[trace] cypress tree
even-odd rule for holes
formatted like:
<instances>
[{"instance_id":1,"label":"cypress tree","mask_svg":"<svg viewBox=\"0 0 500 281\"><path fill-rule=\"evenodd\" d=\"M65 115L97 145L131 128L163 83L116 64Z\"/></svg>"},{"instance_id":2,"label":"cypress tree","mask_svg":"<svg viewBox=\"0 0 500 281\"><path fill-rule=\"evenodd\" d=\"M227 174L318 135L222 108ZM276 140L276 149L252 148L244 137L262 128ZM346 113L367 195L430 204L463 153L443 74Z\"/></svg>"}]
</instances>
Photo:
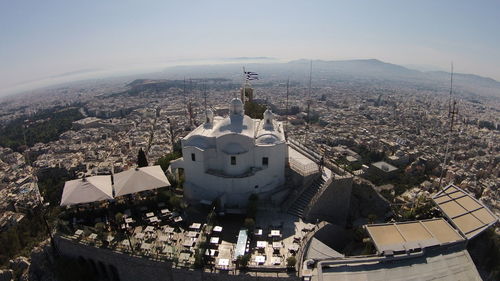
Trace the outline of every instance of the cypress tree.
<instances>
[{"instance_id":1,"label":"cypress tree","mask_svg":"<svg viewBox=\"0 0 500 281\"><path fill-rule=\"evenodd\" d=\"M144 167L148 166L148 162L147 161L146 156L142 148L141 148L138 153L138 159L137 161L138 167Z\"/></svg>"}]
</instances>

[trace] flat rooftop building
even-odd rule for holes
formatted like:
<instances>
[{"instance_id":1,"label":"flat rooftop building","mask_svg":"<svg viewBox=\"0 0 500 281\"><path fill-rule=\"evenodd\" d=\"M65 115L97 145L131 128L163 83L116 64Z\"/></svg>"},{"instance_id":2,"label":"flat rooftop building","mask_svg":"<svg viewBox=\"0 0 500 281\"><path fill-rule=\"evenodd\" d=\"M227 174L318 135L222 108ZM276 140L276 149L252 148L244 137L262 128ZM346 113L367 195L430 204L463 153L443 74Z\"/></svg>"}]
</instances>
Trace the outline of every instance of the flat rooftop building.
<instances>
[{"instance_id":1,"label":"flat rooftop building","mask_svg":"<svg viewBox=\"0 0 500 281\"><path fill-rule=\"evenodd\" d=\"M373 175L375 175L384 178L389 178L393 176L397 172L398 168L388 163L383 161L381 161L370 164L368 172Z\"/></svg>"},{"instance_id":2,"label":"flat rooftop building","mask_svg":"<svg viewBox=\"0 0 500 281\"><path fill-rule=\"evenodd\" d=\"M317 268L312 272L312 276L305 280L320 281L328 281L347 280L351 281L372 280L394 281L398 280L444 280L448 281L465 280L482 280L469 253L464 249L452 249L435 249L427 251L421 255L412 256L402 259L388 259L379 257L363 259L337 260L319 262Z\"/></svg>"},{"instance_id":3,"label":"flat rooftop building","mask_svg":"<svg viewBox=\"0 0 500 281\"><path fill-rule=\"evenodd\" d=\"M365 226L378 252L382 254L420 250L424 248L440 245L445 245L464 241L464 238L450 225L442 218L428 220L394 223L374 224Z\"/></svg>"},{"instance_id":4,"label":"flat rooftop building","mask_svg":"<svg viewBox=\"0 0 500 281\"><path fill-rule=\"evenodd\" d=\"M476 236L497 222L498 218L486 207L478 200L471 195L455 185L449 185L439 192L432 198L439 208L445 215L468 240Z\"/></svg>"}]
</instances>

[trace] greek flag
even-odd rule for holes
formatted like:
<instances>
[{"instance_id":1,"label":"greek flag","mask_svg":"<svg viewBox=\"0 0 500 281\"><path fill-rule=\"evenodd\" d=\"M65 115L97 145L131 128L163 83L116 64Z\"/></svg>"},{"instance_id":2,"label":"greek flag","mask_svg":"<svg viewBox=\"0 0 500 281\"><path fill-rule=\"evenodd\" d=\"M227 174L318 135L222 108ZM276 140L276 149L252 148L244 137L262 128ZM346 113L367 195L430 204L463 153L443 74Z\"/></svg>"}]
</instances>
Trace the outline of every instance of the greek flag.
<instances>
[{"instance_id":1,"label":"greek flag","mask_svg":"<svg viewBox=\"0 0 500 281\"><path fill-rule=\"evenodd\" d=\"M245 71L244 73L247 81L252 80L259 80L258 75L257 73L253 72Z\"/></svg>"}]
</instances>

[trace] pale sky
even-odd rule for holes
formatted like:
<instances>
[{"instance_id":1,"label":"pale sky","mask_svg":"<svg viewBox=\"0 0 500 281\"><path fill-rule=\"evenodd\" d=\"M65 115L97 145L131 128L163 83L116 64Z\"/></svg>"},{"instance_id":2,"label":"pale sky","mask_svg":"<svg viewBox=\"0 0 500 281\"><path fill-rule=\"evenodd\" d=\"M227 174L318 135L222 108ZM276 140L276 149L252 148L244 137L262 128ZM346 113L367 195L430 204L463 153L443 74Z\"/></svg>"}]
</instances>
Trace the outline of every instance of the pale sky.
<instances>
[{"instance_id":1,"label":"pale sky","mask_svg":"<svg viewBox=\"0 0 500 281\"><path fill-rule=\"evenodd\" d=\"M282 60L303 58L333 60L338 59L373 58L396 64L432 65L446 70L453 60L456 72L477 74L500 80L500 1L346 1L250 1L193 1L136 1L86 0L78 1L0 0L0 94L7 93L26 85L36 85L36 81L49 81L51 77L79 71L96 72L100 75L153 69L179 62L209 60L237 57L272 57Z\"/></svg>"}]
</instances>

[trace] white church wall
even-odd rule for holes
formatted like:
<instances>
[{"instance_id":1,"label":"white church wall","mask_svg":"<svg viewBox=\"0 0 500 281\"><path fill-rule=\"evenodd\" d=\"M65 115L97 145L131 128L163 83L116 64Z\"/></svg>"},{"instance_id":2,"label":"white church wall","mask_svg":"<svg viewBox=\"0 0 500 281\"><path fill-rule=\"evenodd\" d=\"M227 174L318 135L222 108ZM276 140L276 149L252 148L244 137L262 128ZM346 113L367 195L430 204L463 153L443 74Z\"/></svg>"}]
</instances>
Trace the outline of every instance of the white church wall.
<instances>
[{"instance_id":1,"label":"white church wall","mask_svg":"<svg viewBox=\"0 0 500 281\"><path fill-rule=\"evenodd\" d=\"M237 134L228 134L221 137L217 138L216 142L217 148L217 154L218 160L224 172L229 175L237 175L242 174L246 172L253 166L254 160L254 140L246 136ZM246 152L238 154L227 153L227 147L234 144L238 144ZM236 164L234 165L231 164L231 156L234 156L236 159Z\"/></svg>"}]
</instances>

